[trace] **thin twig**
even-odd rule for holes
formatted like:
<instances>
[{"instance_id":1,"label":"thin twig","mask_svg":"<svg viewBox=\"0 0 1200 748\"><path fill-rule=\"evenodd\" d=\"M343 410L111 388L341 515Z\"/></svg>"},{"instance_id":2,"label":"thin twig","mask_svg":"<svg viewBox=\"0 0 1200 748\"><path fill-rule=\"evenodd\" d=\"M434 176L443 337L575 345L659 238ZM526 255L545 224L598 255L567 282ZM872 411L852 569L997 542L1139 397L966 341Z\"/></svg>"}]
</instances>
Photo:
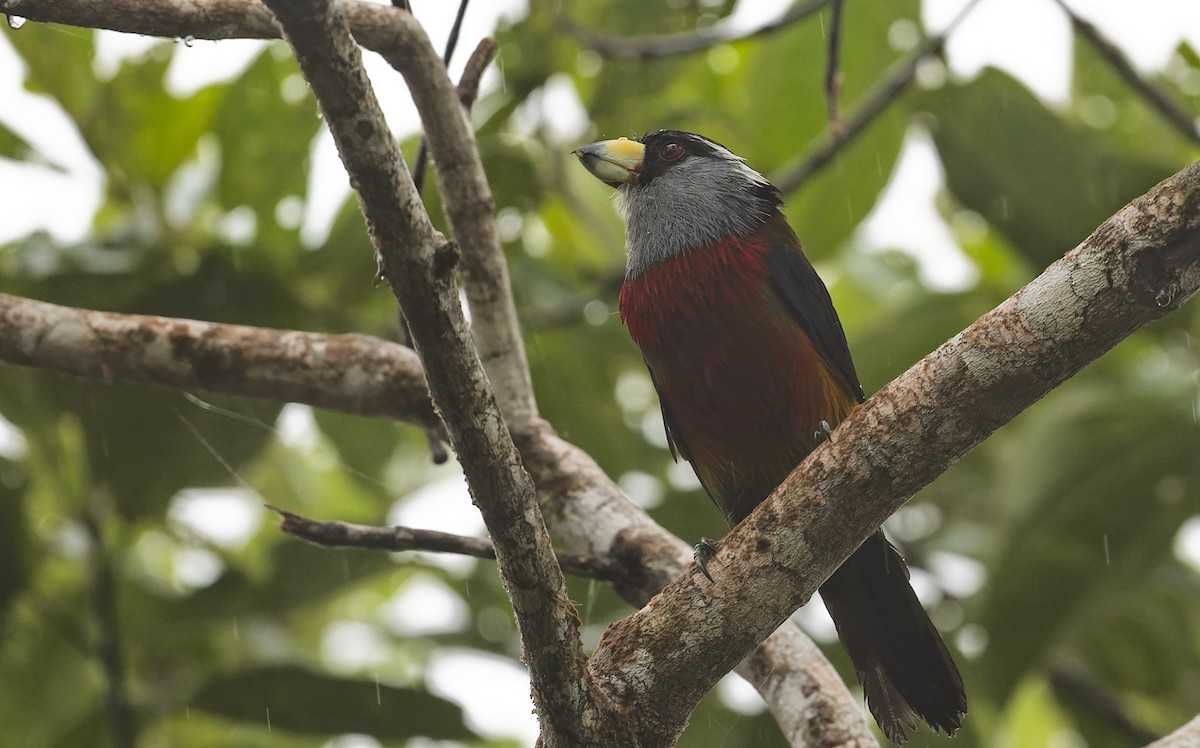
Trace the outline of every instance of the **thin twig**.
<instances>
[{"instance_id":1,"label":"thin twig","mask_svg":"<svg viewBox=\"0 0 1200 748\"><path fill-rule=\"evenodd\" d=\"M1077 15L1063 0L1054 0L1068 16L1074 28L1120 76L1176 129L1191 141L1200 143L1200 127L1197 126L1195 118L1184 110L1161 89L1138 73L1131 63L1114 44L1102 35L1096 26Z\"/></svg>"},{"instance_id":2,"label":"thin twig","mask_svg":"<svg viewBox=\"0 0 1200 748\"><path fill-rule=\"evenodd\" d=\"M461 92L446 77L440 58L428 48L427 40L420 46L401 40L394 31L386 36L363 28L359 32L359 41L377 51L404 76L424 125L442 198L443 211L456 241L463 248L460 278L470 309L474 342L509 428L513 433L531 428L538 416L528 363L516 313L507 262L495 222L495 201L470 124L463 114ZM437 64L440 75L428 75L426 67ZM369 6L352 6L363 11Z\"/></svg>"},{"instance_id":3,"label":"thin twig","mask_svg":"<svg viewBox=\"0 0 1200 748\"><path fill-rule=\"evenodd\" d=\"M400 526L372 526L336 521L313 520L267 503L266 507L282 517L281 529L294 537L326 547L353 548L394 552L423 551L458 554L495 561L495 548L489 540L436 531L417 529ZM557 550L556 555L563 570L576 576L608 582L617 582L628 578L628 571L610 556L585 553L573 553Z\"/></svg>"},{"instance_id":4,"label":"thin twig","mask_svg":"<svg viewBox=\"0 0 1200 748\"><path fill-rule=\"evenodd\" d=\"M469 0L461 0L446 45L442 60L444 66L448 68L459 39L461 28ZM422 194L428 158L428 147L426 138L422 135L412 172L414 181L418 194Z\"/></svg>"},{"instance_id":5,"label":"thin twig","mask_svg":"<svg viewBox=\"0 0 1200 748\"><path fill-rule=\"evenodd\" d=\"M428 159L428 147L426 139L423 134L420 139L412 171L412 176L417 194L422 195ZM443 66L448 67L458 41L461 27L469 0L461 0L456 17L447 41L443 59ZM444 464L448 458L448 454L438 437L433 431L426 431L432 461L436 464ZM405 344L412 347L412 338L407 321L402 311L398 311L398 326ZM407 4L407 0L393 0L393 4L403 2L405 9L411 11Z\"/></svg>"},{"instance_id":6,"label":"thin twig","mask_svg":"<svg viewBox=\"0 0 1200 748\"><path fill-rule=\"evenodd\" d=\"M839 103L842 80L840 65L840 54L843 10L844 4L843 0L832 0L830 4L830 23L828 33L826 73L824 83L827 105L828 127L831 143L842 140L843 133Z\"/></svg>"},{"instance_id":7,"label":"thin twig","mask_svg":"<svg viewBox=\"0 0 1200 748\"><path fill-rule=\"evenodd\" d=\"M497 41L489 36L481 39L467 61L457 87L458 96L465 110L469 112L473 106L478 95L482 77L486 69L493 59L498 49Z\"/></svg>"},{"instance_id":8,"label":"thin twig","mask_svg":"<svg viewBox=\"0 0 1200 748\"><path fill-rule=\"evenodd\" d=\"M719 44L737 42L773 33L812 15L826 5L831 0L808 0L793 7L775 19L743 34L734 33L721 24L685 33L631 37L622 37L594 31L578 26L564 16L558 20L559 27L586 47L603 55L615 58L648 60L702 51Z\"/></svg>"},{"instance_id":9,"label":"thin twig","mask_svg":"<svg viewBox=\"0 0 1200 748\"><path fill-rule=\"evenodd\" d=\"M468 59L457 89L459 99L464 109L469 112L477 97L482 75L497 51L497 45L494 39L485 36L479 43ZM436 464L443 464L448 460L448 454L440 439L440 431L427 429L426 434L431 452L432 461ZM422 136L415 166L414 179L418 192L420 192L427 156L427 140ZM408 330L407 323L401 312L399 316L401 328L407 337L407 343L411 348L411 335ZM460 7L460 14L456 22L456 29L451 38L457 40L457 25L461 20L461 13L465 6L465 1Z\"/></svg>"},{"instance_id":10,"label":"thin twig","mask_svg":"<svg viewBox=\"0 0 1200 748\"><path fill-rule=\"evenodd\" d=\"M930 38L899 65L895 72L883 81L854 112L846 122L840 138L831 137L804 156L799 164L773 177L772 182L785 194L793 191L827 164L867 128L884 109L894 101L913 79L920 64L926 59L940 52L951 34L980 0L971 0L943 31Z\"/></svg>"}]
</instances>

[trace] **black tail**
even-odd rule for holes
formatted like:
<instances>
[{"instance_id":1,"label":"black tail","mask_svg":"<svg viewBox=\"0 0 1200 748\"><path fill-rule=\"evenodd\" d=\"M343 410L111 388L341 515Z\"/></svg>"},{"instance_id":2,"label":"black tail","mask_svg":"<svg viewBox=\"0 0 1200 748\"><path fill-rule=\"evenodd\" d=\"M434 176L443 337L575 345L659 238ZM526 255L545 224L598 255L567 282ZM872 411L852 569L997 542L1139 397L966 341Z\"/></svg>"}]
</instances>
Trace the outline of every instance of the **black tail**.
<instances>
[{"instance_id":1,"label":"black tail","mask_svg":"<svg viewBox=\"0 0 1200 748\"><path fill-rule=\"evenodd\" d=\"M906 739L905 730L915 730L918 716L935 729L952 735L959 727L968 707L962 680L952 658L909 584L907 567L902 557L880 531L867 540L820 588L822 598L837 627L842 642L855 667L871 713L889 739L900 744Z\"/></svg>"}]
</instances>

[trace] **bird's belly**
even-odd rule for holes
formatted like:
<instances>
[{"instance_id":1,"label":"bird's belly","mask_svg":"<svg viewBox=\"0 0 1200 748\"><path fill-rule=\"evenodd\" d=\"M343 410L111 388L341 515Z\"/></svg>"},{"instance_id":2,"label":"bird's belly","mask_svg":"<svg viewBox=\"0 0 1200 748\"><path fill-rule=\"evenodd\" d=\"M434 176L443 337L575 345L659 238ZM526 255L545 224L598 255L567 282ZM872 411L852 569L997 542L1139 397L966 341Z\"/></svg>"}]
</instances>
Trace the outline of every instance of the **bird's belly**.
<instances>
[{"instance_id":1,"label":"bird's belly","mask_svg":"<svg viewBox=\"0 0 1200 748\"><path fill-rule=\"evenodd\" d=\"M731 238L679 256L626 281L621 292L621 316L651 370L673 438L694 467L706 490L731 522L739 521L767 496L815 445L815 434L823 420L834 426L856 405L856 398L842 386L799 323L783 308L769 287L766 260L772 246L764 237Z\"/></svg>"},{"instance_id":2,"label":"bird's belly","mask_svg":"<svg viewBox=\"0 0 1200 748\"><path fill-rule=\"evenodd\" d=\"M654 374L659 393L674 420L689 457L709 493L732 523L739 520L763 500L815 445L815 435L823 419L835 425L855 403L842 389L801 328L781 313L755 305L731 305L668 321L659 347L642 350Z\"/></svg>"}]
</instances>

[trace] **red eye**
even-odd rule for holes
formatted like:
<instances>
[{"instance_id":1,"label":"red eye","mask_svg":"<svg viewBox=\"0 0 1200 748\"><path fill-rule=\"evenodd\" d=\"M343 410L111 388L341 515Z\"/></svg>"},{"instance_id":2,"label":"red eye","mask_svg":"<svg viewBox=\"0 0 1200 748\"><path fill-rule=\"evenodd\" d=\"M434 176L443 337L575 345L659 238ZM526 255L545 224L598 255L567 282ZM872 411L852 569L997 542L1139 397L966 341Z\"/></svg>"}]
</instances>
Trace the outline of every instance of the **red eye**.
<instances>
[{"instance_id":1,"label":"red eye","mask_svg":"<svg viewBox=\"0 0 1200 748\"><path fill-rule=\"evenodd\" d=\"M666 161L672 161L676 160L682 156L684 152L682 146L677 143L672 142L667 144L661 149L660 154L661 158Z\"/></svg>"}]
</instances>

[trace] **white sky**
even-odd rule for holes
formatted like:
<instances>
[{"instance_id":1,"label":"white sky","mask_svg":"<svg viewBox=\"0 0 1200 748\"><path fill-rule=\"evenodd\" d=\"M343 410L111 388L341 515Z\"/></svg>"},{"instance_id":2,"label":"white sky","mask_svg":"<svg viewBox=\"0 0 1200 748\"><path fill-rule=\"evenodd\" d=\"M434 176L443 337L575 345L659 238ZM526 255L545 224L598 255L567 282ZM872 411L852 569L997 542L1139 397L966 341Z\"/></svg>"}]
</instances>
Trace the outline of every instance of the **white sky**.
<instances>
[{"instance_id":1,"label":"white sky","mask_svg":"<svg viewBox=\"0 0 1200 748\"><path fill-rule=\"evenodd\" d=\"M23 67L4 35L0 33L0 120L26 138L62 171L0 160L0 244L42 228L65 242L85 236L102 193L102 175L67 118L46 98L28 94L22 87ZM1010 72L1048 103L1062 103L1068 91L1071 58L1068 22L1052 0L984 0L947 44L950 75L966 79L990 64ZM970 282L971 272L932 203L942 184L941 170L927 135L910 131L892 181L858 237L869 245L903 248L919 260L925 279L937 287L956 288ZM511 735L529 745L537 735L526 678L519 665L469 652L443 652L431 666L432 685L464 705L474 727L488 734ZM1097 25L1142 70L1160 69L1181 38L1200 50L1200 9L1194 0L1142 0L1135 6L1119 0L1074 0L1071 7ZM238 543L263 517L243 495L192 492L176 501L171 518L214 540ZM198 42L178 45L166 85L179 94L238 72L262 45L249 41ZM349 187L327 135L316 143L304 228L306 240L319 240ZM428 631L464 614L427 579L409 593L395 597L381 613L387 627ZM560 77L525 106L517 122L554 124L549 133L567 143L582 134L587 117L567 80ZM478 518L460 477L451 471L414 501L398 505L395 519L428 528L449 510L461 518ZM367 54L368 68L395 133L401 137L416 131L417 120L399 77L376 56ZM477 39L491 32L500 17L515 18L524 12L524 0L471 4L453 75ZM137 53L153 40L102 32L96 70L110 75L121 56ZM415 9L439 49L444 44L457 4L438 0L414 0ZM750 28L791 4L786 0L742 0L729 23L737 28ZM940 30L955 16L966 0L925 0L921 20L932 30ZM1200 555L1200 525L1192 521L1176 540L1180 555L1195 564ZM0 416L0 454L20 454L20 436ZM742 687L727 684L719 691L735 709L754 711ZM427 607L438 612L438 620L403 622L404 614ZM330 630L331 641L340 641L362 628L339 623ZM226 523L238 526L214 528L211 512L224 506ZM629 122L631 132L654 129L654 122ZM484 80L484 87L500 85L494 71ZM463 559L459 572L476 563Z\"/></svg>"}]
</instances>

